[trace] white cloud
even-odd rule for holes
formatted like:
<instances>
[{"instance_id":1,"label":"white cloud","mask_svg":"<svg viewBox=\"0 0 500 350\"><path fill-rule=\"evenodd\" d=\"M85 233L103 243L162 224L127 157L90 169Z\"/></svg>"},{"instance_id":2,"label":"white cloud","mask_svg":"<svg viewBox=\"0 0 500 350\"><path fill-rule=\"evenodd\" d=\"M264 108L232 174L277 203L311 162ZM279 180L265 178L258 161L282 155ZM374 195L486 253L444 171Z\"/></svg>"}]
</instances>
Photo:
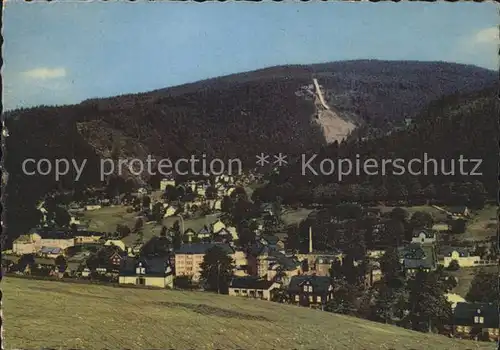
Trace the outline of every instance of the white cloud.
<instances>
[{"instance_id":1,"label":"white cloud","mask_svg":"<svg viewBox=\"0 0 500 350\"><path fill-rule=\"evenodd\" d=\"M56 105L76 103L80 101L79 91L75 89L75 84L67 69L60 67L38 67L28 70L16 70L8 66L6 70L2 72L4 80L3 98L4 108L8 110L16 108L40 105Z\"/></svg>"},{"instance_id":2,"label":"white cloud","mask_svg":"<svg viewBox=\"0 0 500 350\"><path fill-rule=\"evenodd\" d=\"M499 70L499 60L498 51L500 42L499 35L499 27L493 26L488 28L484 28L471 33L460 38L457 43L455 50L448 52L449 60L459 63L472 64L482 67L495 70Z\"/></svg>"},{"instance_id":3,"label":"white cloud","mask_svg":"<svg viewBox=\"0 0 500 350\"><path fill-rule=\"evenodd\" d=\"M499 40L499 28L497 27L492 27L490 28L484 29L476 33L474 37L474 41L477 43L486 44L498 44Z\"/></svg>"},{"instance_id":4,"label":"white cloud","mask_svg":"<svg viewBox=\"0 0 500 350\"><path fill-rule=\"evenodd\" d=\"M61 78L66 76L66 69L64 68L51 68L42 67L34 69L27 71L21 73L26 77L34 79L42 79L40 80L50 79Z\"/></svg>"}]
</instances>

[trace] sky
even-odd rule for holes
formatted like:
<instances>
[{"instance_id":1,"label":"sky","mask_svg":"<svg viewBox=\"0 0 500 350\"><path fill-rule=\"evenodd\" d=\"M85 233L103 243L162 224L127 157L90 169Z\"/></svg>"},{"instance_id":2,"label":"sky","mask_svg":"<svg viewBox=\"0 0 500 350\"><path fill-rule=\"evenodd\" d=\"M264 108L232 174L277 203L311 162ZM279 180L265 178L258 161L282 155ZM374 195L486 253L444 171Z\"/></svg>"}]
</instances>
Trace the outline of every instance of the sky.
<instances>
[{"instance_id":1,"label":"sky","mask_svg":"<svg viewBox=\"0 0 500 350\"><path fill-rule=\"evenodd\" d=\"M121 94L143 92L213 77L284 64L303 64L358 59L445 61L472 64L494 70L498 70L498 5L494 3L448 3L444 2L378 3L289 2L275 3L216 2L210 3L178 2L93 2L77 3L68 1L28 3L16 0L4 3L4 64L2 71L4 80L3 101L5 110L38 105L57 105L77 103L88 98L113 96Z\"/></svg>"}]
</instances>

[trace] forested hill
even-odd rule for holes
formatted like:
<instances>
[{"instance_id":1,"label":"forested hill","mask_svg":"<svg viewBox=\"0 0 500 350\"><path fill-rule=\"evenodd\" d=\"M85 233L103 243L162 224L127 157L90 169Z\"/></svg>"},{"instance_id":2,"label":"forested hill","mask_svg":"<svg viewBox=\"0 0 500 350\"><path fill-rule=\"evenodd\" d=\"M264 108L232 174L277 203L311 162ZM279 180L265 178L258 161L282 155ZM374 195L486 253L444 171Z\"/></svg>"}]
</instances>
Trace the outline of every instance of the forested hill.
<instances>
[{"instance_id":1,"label":"forested hill","mask_svg":"<svg viewBox=\"0 0 500 350\"><path fill-rule=\"evenodd\" d=\"M354 162L356 153L360 155L360 159L374 158L378 160L403 158L406 162L415 158L423 159L424 153L436 160L446 159L446 173L451 170L450 159L458 160L461 154L465 159L482 159L480 170L482 176L460 176L458 162L455 163L455 176L434 175L430 169L428 176L407 174L400 176L390 176L390 166L387 176L353 175L344 177L342 181L338 181L337 173L329 176L316 176L307 171L305 176L300 175L300 163L282 171L280 175L275 177L272 185L261 192L270 197L278 195L287 200L294 201L297 196L302 199L314 201L369 201L417 199L437 199L448 203L465 204L471 200L476 200L486 192L490 198L495 198L498 190L498 120L499 104L497 98L497 88L490 88L472 93L451 95L433 102L416 118L416 122L408 128L378 139L360 140L346 144L335 144L325 147L311 164L314 169L318 169L320 161L326 158L350 158ZM416 166L417 171L423 169ZM468 171L472 170L469 165Z\"/></svg>"},{"instance_id":2,"label":"forested hill","mask_svg":"<svg viewBox=\"0 0 500 350\"><path fill-rule=\"evenodd\" d=\"M87 186L98 183L98 157L144 157L148 154L160 157L176 158L205 153L209 157L250 159L255 162L255 155L261 152L294 154L323 147L326 142L317 124L311 122L316 111L313 101L297 93L316 78L323 87L327 102L341 117L362 125L383 125L400 120L402 116L413 116L431 101L456 91L467 92L474 91L494 84L497 78L494 72L472 66L435 62L412 62L363 60L304 66L286 66L233 75L146 93L88 100L77 105L57 107L40 107L10 111L5 114L9 136L6 141L5 167L10 176L6 192L7 230L16 236L31 227L36 216L35 201L55 187L62 189ZM78 183L74 182L75 174L71 172L59 181L50 176L25 176L21 170L21 164L27 158L54 160L58 158L76 159L78 163L87 158L85 170Z\"/></svg>"},{"instance_id":3,"label":"forested hill","mask_svg":"<svg viewBox=\"0 0 500 350\"><path fill-rule=\"evenodd\" d=\"M202 106L219 105L229 102L229 106L224 106L224 114L231 114L229 107L249 100L255 112L260 111L259 105L253 106L258 100L265 98L269 91L286 92L286 87L292 87L296 90L303 84L311 84L314 76L325 89L325 97L328 104L343 112L357 116L376 125L415 116L432 101L457 92L472 92L495 84L498 78L496 72L475 66L444 62L353 60L309 65L293 65L272 67L259 70L220 77L134 95L126 95L103 99L91 99L85 103L98 103L101 109L126 109L134 104L146 105L152 102L169 105L165 102L191 101L191 108L195 104ZM223 96L221 103L216 102Z\"/></svg>"}]
</instances>

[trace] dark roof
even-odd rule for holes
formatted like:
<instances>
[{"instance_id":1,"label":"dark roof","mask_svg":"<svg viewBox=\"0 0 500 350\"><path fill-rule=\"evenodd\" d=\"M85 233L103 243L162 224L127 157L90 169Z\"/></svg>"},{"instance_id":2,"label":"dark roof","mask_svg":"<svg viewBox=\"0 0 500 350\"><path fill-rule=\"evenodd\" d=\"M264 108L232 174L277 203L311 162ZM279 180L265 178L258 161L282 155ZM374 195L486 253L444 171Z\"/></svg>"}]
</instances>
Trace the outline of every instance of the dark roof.
<instances>
[{"instance_id":1,"label":"dark roof","mask_svg":"<svg viewBox=\"0 0 500 350\"><path fill-rule=\"evenodd\" d=\"M211 232L209 228L205 226L203 227L198 231L200 235L201 234L211 234Z\"/></svg>"},{"instance_id":2,"label":"dark roof","mask_svg":"<svg viewBox=\"0 0 500 350\"><path fill-rule=\"evenodd\" d=\"M341 254L343 254L341 250L336 248L329 248L326 250L313 250L312 254L325 256L335 257Z\"/></svg>"},{"instance_id":3,"label":"dark roof","mask_svg":"<svg viewBox=\"0 0 500 350\"><path fill-rule=\"evenodd\" d=\"M287 256L284 254L280 252L268 249L266 247L261 254L267 253L268 257L266 259L270 261L270 267L274 264L278 264L285 270L292 271L296 269L300 266L300 263L296 258Z\"/></svg>"},{"instance_id":4,"label":"dark roof","mask_svg":"<svg viewBox=\"0 0 500 350\"><path fill-rule=\"evenodd\" d=\"M42 254L62 254L64 250L58 247L52 247L42 246L42 247L39 252Z\"/></svg>"},{"instance_id":5,"label":"dark roof","mask_svg":"<svg viewBox=\"0 0 500 350\"><path fill-rule=\"evenodd\" d=\"M400 258L404 259L403 263L404 269L413 269L424 268L433 269L437 267L436 255L433 246L416 244L412 243L402 249L399 247L399 254Z\"/></svg>"},{"instance_id":6,"label":"dark roof","mask_svg":"<svg viewBox=\"0 0 500 350\"><path fill-rule=\"evenodd\" d=\"M195 243L191 244L183 244L179 249L175 251L175 254L204 254L210 249L216 246L221 248L223 250L228 254L233 254L234 252L233 248L227 244L207 243Z\"/></svg>"},{"instance_id":7,"label":"dark roof","mask_svg":"<svg viewBox=\"0 0 500 350\"><path fill-rule=\"evenodd\" d=\"M215 233L215 234L220 235L228 235L232 236L231 232L225 228L222 228L216 232Z\"/></svg>"},{"instance_id":8,"label":"dark roof","mask_svg":"<svg viewBox=\"0 0 500 350\"><path fill-rule=\"evenodd\" d=\"M471 326L477 325L483 328L498 328L500 324L498 305L485 303L476 303L458 302L454 310L453 319L454 325ZM480 325L474 322L474 317L484 317L484 323Z\"/></svg>"},{"instance_id":9,"label":"dark roof","mask_svg":"<svg viewBox=\"0 0 500 350\"><path fill-rule=\"evenodd\" d=\"M330 277L324 276L292 276L288 289L288 292L293 293L297 293L301 291L301 286L305 283L309 282L313 287L314 293L318 294L322 294L327 293L330 285L332 285L332 281Z\"/></svg>"},{"instance_id":10,"label":"dark roof","mask_svg":"<svg viewBox=\"0 0 500 350\"><path fill-rule=\"evenodd\" d=\"M170 267L170 259L163 257L156 257L148 258L142 257L134 258L128 257L122 261L120 271L120 275L125 276L136 276L136 268L141 264L145 269L145 276L164 277L168 275L166 272L167 268Z\"/></svg>"},{"instance_id":11,"label":"dark roof","mask_svg":"<svg viewBox=\"0 0 500 350\"><path fill-rule=\"evenodd\" d=\"M189 228L187 228L184 233L184 234L188 234L190 233L194 235L196 235L196 233L193 229Z\"/></svg>"},{"instance_id":12,"label":"dark roof","mask_svg":"<svg viewBox=\"0 0 500 350\"><path fill-rule=\"evenodd\" d=\"M232 240L232 236L228 234L223 234L225 235L219 235L215 237L215 238L211 240L211 243L215 243L219 244L227 242Z\"/></svg>"},{"instance_id":13,"label":"dark roof","mask_svg":"<svg viewBox=\"0 0 500 350\"><path fill-rule=\"evenodd\" d=\"M423 246L418 243L411 243L403 247L398 247L398 254L400 259L404 259L405 255L409 252L411 252L418 249L422 247Z\"/></svg>"},{"instance_id":14,"label":"dark roof","mask_svg":"<svg viewBox=\"0 0 500 350\"><path fill-rule=\"evenodd\" d=\"M300 263L290 258L284 257L286 258L276 259L275 262L270 264L270 268L277 264L278 265L285 271L292 271L297 269L300 265Z\"/></svg>"},{"instance_id":15,"label":"dark roof","mask_svg":"<svg viewBox=\"0 0 500 350\"><path fill-rule=\"evenodd\" d=\"M460 214L464 213L467 208L467 206L454 206L449 208L448 211L452 213Z\"/></svg>"},{"instance_id":16,"label":"dark roof","mask_svg":"<svg viewBox=\"0 0 500 350\"><path fill-rule=\"evenodd\" d=\"M259 242L256 242L252 244L247 248L247 252L249 255L256 256L260 255L266 249L267 249L263 244Z\"/></svg>"},{"instance_id":17,"label":"dark roof","mask_svg":"<svg viewBox=\"0 0 500 350\"><path fill-rule=\"evenodd\" d=\"M470 256L470 251L465 247L457 247L447 246L445 247L441 247L440 252L440 254L445 256L450 257L451 255L454 251L458 252L460 257L465 257Z\"/></svg>"},{"instance_id":18,"label":"dark roof","mask_svg":"<svg viewBox=\"0 0 500 350\"><path fill-rule=\"evenodd\" d=\"M82 230L77 230L77 231L74 235L72 232L68 233L72 236L105 236L105 233L96 231Z\"/></svg>"},{"instance_id":19,"label":"dark roof","mask_svg":"<svg viewBox=\"0 0 500 350\"><path fill-rule=\"evenodd\" d=\"M36 233L42 237L42 239L72 239L72 235L71 233L67 231L57 230L47 230L40 229L30 233Z\"/></svg>"},{"instance_id":20,"label":"dark roof","mask_svg":"<svg viewBox=\"0 0 500 350\"><path fill-rule=\"evenodd\" d=\"M263 239L271 245L274 245L278 243L280 239L277 236L273 235L265 235L261 238Z\"/></svg>"},{"instance_id":21,"label":"dark roof","mask_svg":"<svg viewBox=\"0 0 500 350\"><path fill-rule=\"evenodd\" d=\"M253 289L268 290L273 284L273 282L257 277L251 276L246 277L236 277L231 280L230 287L238 289Z\"/></svg>"},{"instance_id":22,"label":"dark roof","mask_svg":"<svg viewBox=\"0 0 500 350\"><path fill-rule=\"evenodd\" d=\"M339 259L337 257L327 256L318 256L315 261L318 264L328 264L330 265Z\"/></svg>"}]
</instances>

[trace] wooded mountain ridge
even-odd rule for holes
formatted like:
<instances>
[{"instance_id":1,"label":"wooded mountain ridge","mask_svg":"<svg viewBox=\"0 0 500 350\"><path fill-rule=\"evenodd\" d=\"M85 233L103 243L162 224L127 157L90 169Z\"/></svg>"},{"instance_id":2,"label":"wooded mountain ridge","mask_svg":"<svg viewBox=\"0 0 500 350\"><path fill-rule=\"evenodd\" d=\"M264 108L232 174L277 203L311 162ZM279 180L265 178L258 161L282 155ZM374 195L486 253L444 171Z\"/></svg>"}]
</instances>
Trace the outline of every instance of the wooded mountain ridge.
<instances>
[{"instance_id":1,"label":"wooded mountain ridge","mask_svg":"<svg viewBox=\"0 0 500 350\"><path fill-rule=\"evenodd\" d=\"M260 152L293 154L323 149L326 145L321 130L311 120L316 108L312 101L295 93L303 86L310 84L315 76L324 88L327 102L338 110L341 116L374 128L400 123L402 118L414 116L432 101L457 92L474 92L496 83L497 75L492 71L472 66L438 62L419 62L360 60L301 66L282 66L222 77L146 93L88 100L76 105L53 107L42 106L5 112L6 124L10 136L6 138L6 153L4 162L9 178L6 194L7 222L11 230L20 233L29 228L30 216L38 199L55 187L61 189L83 188L100 183L98 174L99 158L112 156L142 158L149 154L160 157L176 158L204 154L208 157L248 159L253 163ZM21 164L27 158L74 159L80 163L87 158L85 170L80 180L76 183L73 171L57 182L50 176L28 176L22 173ZM488 138L471 131L482 130L494 140L489 119L482 122L469 120L455 132L456 146L468 147L478 143L486 148ZM449 139L426 128L436 142L447 143ZM419 141L414 146L430 147L431 143ZM390 143L392 147L403 148L391 141L373 141ZM440 106L434 116L439 118ZM401 137L398 142L410 142Z\"/></svg>"}]
</instances>

